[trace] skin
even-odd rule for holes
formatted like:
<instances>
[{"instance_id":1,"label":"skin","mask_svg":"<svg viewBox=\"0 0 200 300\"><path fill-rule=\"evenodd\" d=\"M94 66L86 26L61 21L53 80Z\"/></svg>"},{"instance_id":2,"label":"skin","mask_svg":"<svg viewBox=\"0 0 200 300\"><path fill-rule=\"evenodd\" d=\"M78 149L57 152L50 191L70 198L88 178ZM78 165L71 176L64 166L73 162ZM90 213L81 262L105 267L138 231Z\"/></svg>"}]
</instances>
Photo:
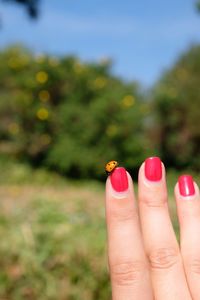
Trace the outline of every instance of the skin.
<instances>
[{"instance_id":1,"label":"skin","mask_svg":"<svg viewBox=\"0 0 200 300\"><path fill-rule=\"evenodd\" d=\"M181 236L179 245L177 241L169 214L168 207L167 191L164 165L162 165L163 170L162 180L155 182L147 180L144 173L144 163L139 169L138 186L138 201L136 202L133 183L130 175L127 172L129 185L128 190L119 194L113 190L109 176L106 183L106 217L108 237L108 251L109 265L112 289L112 299L115 300L183 300L200 300L200 203L199 188L195 182L195 195L189 196L181 197L177 183L175 187L175 196Z\"/></svg>"}]
</instances>

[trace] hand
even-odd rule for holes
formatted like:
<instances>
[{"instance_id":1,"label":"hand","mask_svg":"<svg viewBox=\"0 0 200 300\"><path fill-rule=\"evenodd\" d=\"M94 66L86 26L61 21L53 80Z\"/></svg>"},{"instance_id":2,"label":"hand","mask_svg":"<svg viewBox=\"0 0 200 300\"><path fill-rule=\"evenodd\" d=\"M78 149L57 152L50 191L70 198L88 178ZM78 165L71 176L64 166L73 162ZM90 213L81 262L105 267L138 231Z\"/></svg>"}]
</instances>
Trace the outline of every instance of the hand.
<instances>
[{"instance_id":1,"label":"hand","mask_svg":"<svg viewBox=\"0 0 200 300\"><path fill-rule=\"evenodd\" d=\"M107 179L106 188L106 215L108 235L108 250L109 264L112 287L113 300L187 300L191 299L200 300L200 203L199 188L190 175L181 176L175 187L175 195L181 236L180 241L180 248L177 241L170 218L167 199L167 191L165 175L165 169L159 158L153 157L146 160L142 165L139 171L138 188L138 208L137 206L131 177L125 169L120 167L115 169Z\"/></svg>"}]
</instances>

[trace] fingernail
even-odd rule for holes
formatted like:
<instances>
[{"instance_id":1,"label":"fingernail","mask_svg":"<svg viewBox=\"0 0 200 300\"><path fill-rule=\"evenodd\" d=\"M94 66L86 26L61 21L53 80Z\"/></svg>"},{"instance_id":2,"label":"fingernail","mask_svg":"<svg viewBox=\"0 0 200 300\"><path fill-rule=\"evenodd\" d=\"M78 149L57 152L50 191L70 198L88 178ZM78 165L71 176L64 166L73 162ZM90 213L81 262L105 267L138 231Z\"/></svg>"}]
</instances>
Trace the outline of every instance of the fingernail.
<instances>
[{"instance_id":1,"label":"fingernail","mask_svg":"<svg viewBox=\"0 0 200 300\"><path fill-rule=\"evenodd\" d=\"M179 177L178 181L180 194L183 196L191 196L195 194L195 190L194 186L193 177L190 175L183 175Z\"/></svg>"},{"instance_id":2,"label":"fingernail","mask_svg":"<svg viewBox=\"0 0 200 300\"><path fill-rule=\"evenodd\" d=\"M115 168L113 172L111 173L110 178L113 189L118 192L123 192L128 189L128 179L127 174L125 168L121 167L117 167L119 168Z\"/></svg>"},{"instance_id":3,"label":"fingernail","mask_svg":"<svg viewBox=\"0 0 200 300\"><path fill-rule=\"evenodd\" d=\"M161 161L159 157L150 157L145 160L145 175L148 180L153 181L157 181L161 180L162 176L162 168Z\"/></svg>"}]
</instances>

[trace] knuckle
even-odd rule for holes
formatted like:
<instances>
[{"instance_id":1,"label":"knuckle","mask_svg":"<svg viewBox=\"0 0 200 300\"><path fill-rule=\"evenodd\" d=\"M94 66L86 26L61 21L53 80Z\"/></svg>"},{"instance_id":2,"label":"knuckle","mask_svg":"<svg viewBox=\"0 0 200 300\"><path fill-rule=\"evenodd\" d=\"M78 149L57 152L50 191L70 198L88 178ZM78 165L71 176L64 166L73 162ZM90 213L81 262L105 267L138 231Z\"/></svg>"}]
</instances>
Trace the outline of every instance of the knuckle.
<instances>
[{"instance_id":1,"label":"knuckle","mask_svg":"<svg viewBox=\"0 0 200 300\"><path fill-rule=\"evenodd\" d=\"M190 267L193 274L194 273L200 275L200 259L195 259L190 263Z\"/></svg>"},{"instance_id":2,"label":"knuckle","mask_svg":"<svg viewBox=\"0 0 200 300\"><path fill-rule=\"evenodd\" d=\"M124 209L125 210L121 209L120 211L118 210L112 212L112 214L110 214L110 219L114 221L122 222L129 221L137 220L138 219L138 215L135 209L134 208L132 209L128 209L130 210Z\"/></svg>"},{"instance_id":3,"label":"knuckle","mask_svg":"<svg viewBox=\"0 0 200 300\"><path fill-rule=\"evenodd\" d=\"M136 261L134 262L126 262L112 265L111 269L112 279L114 283L120 286L128 286L133 285L141 279L141 275L144 273L146 268L144 262Z\"/></svg>"},{"instance_id":4,"label":"knuckle","mask_svg":"<svg viewBox=\"0 0 200 300\"><path fill-rule=\"evenodd\" d=\"M167 201L167 196L162 196L156 195L156 198L155 195L147 194L143 196L142 203L148 208L162 208L166 205Z\"/></svg>"},{"instance_id":5,"label":"knuckle","mask_svg":"<svg viewBox=\"0 0 200 300\"><path fill-rule=\"evenodd\" d=\"M167 198L165 197L159 199L155 199L155 197L145 197L144 196L143 201L142 203L148 208L162 208L166 205L167 201Z\"/></svg>"},{"instance_id":6,"label":"knuckle","mask_svg":"<svg viewBox=\"0 0 200 300\"><path fill-rule=\"evenodd\" d=\"M171 268L179 261L179 257L178 252L176 249L172 248L161 248L155 250L150 253L149 258L150 265L152 269L166 269L166 270Z\"/></svg>"}]
</instances>

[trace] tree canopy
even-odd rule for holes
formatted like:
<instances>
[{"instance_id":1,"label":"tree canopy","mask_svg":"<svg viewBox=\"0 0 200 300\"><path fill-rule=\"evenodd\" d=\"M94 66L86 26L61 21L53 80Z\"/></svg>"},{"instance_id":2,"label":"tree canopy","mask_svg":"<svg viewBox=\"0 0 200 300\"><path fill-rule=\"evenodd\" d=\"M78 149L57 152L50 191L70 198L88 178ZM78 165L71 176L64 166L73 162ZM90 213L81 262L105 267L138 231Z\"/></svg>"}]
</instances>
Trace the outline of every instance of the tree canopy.
<instances>
[{"instance_id":1,"label":"tree canopy","mask_svg":"<svg viewBox=\"0 0 200 300\"><path fill-rule=\"evenodd\" d=\"M200 0L198 0L196 3L197 10L200 11Z\"/></svg>"},{"instance_id":2,"label":"tree canopy","mask_svg":"<svg viewBox=\"0 0 200 300\"><path fill-rule=\"evenodd\" d=\"M148 107L144 100L137 82L127 83L110 73L110 61L103 61L96 63L83 63L76 57L55 58L47 55L37 56L23 48L13 47L0 53L0 138L1 142L0 151L6 148L19 158L23 158L36 165L43 164L69 176L84 177L98 177L103 175L105 162L114 158L131 169L137 168L146 155L149 148L143 129L143 118L148 112Z\"/></svg>"},{"instance_id":3,"label":"tree canopy","mask_svg":"<svg viewBox=\"0 0 200 300\"><path fill-rule=\"evenodd\" d=\"M200 170L200 157L199 153L200 137L200 125L199 127L200 113L199 107L200 99L200 87L199 83L200 73L200 46L193 46L180 57L175 65L168 71L164 74L154 90L155 107L154 108L157 115L156 129L158 133L158 144L163 158L166 163L171 166L180 168L190 166L197 170Z\"/></svg>"}]
</instances>

